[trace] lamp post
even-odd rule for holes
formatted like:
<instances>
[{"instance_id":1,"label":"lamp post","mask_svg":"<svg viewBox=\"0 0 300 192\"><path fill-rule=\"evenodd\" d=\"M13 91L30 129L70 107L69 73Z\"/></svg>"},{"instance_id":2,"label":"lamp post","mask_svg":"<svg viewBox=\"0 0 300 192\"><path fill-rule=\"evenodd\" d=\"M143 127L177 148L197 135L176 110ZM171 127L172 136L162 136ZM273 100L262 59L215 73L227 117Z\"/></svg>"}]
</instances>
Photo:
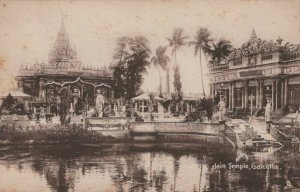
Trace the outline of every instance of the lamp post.
<instances>
[{"instance_id":1,"label":"lamp post","mask_svg":"<svg viewBox=\"0 0 300 192\"><path fill-rule=\"evenodd\" d=\"M255 97L253 95L252 93L252 95L248 97L248 98L250 102L251 107L250 105L251 109L251 114L250 114L252 117L253 107L253 102L255 99Z\"/></svg>"}]
</instances>

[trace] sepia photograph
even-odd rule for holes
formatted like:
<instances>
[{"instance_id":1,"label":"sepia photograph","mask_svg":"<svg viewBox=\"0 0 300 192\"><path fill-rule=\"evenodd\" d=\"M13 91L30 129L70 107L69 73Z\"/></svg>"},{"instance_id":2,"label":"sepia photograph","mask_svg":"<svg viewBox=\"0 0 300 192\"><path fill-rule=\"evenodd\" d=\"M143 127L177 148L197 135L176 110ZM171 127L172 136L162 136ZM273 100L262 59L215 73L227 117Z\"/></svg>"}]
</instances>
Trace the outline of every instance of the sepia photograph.
<instances>
[{"instance_id":1,"label":"sepia photograph","mask_svg":"<svg viewBox=\"0 0 300 192\"><path fill-rule=\"evenodd\" d=\"M300 192L300 0L23 0L0 0L0 192Z\"/></svg>"}]
</instances>

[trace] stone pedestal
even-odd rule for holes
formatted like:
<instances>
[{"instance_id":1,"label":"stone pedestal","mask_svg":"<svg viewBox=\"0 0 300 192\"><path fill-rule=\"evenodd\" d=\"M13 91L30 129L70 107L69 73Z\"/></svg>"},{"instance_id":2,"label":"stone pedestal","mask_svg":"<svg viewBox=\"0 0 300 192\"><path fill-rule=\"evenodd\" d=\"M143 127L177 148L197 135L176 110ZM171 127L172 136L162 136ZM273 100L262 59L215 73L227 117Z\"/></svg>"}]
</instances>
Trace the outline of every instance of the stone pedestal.
<instances>
[{"instance_id":1,"label":"stone pedestal","mask_svg":"<svg viewBox=\"0 0 300 192\"><path fill-rule=\"evenodd\" d=\"M266 121L267 127L268 128L266 128L268 133L270 133L271 125L272 121Z\"/></svg>"}]
</instances>

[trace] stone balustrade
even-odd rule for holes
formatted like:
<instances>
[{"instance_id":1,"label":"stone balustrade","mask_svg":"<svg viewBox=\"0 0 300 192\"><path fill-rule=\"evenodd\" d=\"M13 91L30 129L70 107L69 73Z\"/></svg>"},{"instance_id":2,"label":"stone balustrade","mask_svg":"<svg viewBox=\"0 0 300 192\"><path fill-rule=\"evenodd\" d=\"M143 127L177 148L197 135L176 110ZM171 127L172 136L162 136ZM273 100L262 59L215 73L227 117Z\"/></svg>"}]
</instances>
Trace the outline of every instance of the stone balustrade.
<instances>
[{"instance_id":1,"label":"stone balustrade","mask_svg":"<svg viewBox=\"0 0 300 192\"><path fill-rule=\"evenodd\" d=\"M223 135L225 130L225 126L224 124L214 123L204 123L184 122L132 122L130 125L130 129L132 132L149 133L187 133L206 134L219 135Z\"/></svg>"}]
</instances>

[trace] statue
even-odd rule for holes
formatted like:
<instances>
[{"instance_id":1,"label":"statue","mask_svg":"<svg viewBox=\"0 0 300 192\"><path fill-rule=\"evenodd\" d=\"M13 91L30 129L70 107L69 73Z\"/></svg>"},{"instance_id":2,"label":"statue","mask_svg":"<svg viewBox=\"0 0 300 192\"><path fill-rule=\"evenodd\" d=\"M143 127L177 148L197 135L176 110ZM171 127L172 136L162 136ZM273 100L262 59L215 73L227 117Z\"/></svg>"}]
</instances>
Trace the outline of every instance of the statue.
<instances>
[{"instance_id":1,"label":"statue","mask_svg":"<svg viewBox=\"0 0 300 192\"><path fill-rule=\"evenodd\" d=\"M103 108L105 100L104 96L99 92L99 90L97 91L96 104L96 109L98 113L98 117L102 117L103 115Z\"/></svg>"},{"instance_id":2,"label":"statue","mask_svg":"<svg viewBox=\"0 0 300 192\"><path fill-rule=\"evenodd\" d=\"M272 108L270 100L267 100L267 104L265 108L265 119L266 121L270 121L271 119L271 114Z\"/></svg>"},{"instance_id":3,"label":"statue","mask_svg":"<svg viewBox=\"0 0 300 192\"><path fill-rule=\"evenodd\" d=\"M224 121L224 117L226 110L226 105L223 97L221 97L220 100L219 105L218 103L219 109L219 121Z\"/></svg>"}]
</instances>

